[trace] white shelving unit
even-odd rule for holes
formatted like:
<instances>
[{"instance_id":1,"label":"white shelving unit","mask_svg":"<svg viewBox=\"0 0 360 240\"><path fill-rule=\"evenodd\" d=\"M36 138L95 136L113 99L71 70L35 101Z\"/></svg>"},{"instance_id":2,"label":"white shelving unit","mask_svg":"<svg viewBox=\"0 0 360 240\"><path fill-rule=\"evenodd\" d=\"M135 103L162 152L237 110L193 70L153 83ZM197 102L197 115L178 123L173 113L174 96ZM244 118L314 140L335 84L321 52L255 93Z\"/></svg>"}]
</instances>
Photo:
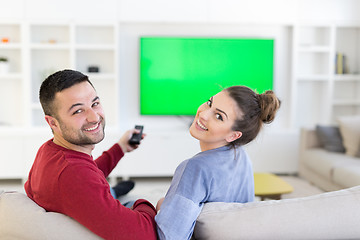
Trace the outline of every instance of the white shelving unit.
<instances>
[{"instance_id":1,"label":"white shelving unit","mask_svg":"<svg viewBox=\"0 0 360 240\"><path fill-rule=\"evenodd\" d=\"M11 156L11 160L4 158L0 158L0 178L25 178L31 165L40 144L51 137L51 133L44 119L44 115L38 98L38 94L41 83L46 77L57 70L66 69L76 69L88 75L99 95L105 109L107 128L117 129L119 125L118 118L119 108L118 93L119 89L118 84L118 27L116 23L85 23L64 22L58 23L30 22L0 23L0 56L9 59L9 72L0 72L0 93L3 98L0 114L0 144L6 148L3 156ZM90 66L98 66L99 72L87 72ZM12 153L14 146L19 146L23 151Z\"/></svg>"},{"instance_id":2,"label":"white shelving unit","mask_svg":"<svg viewBox=\"0 0 360 240\"><path fill-rule=\"evenodd\" d=\"M116 25L67 24L30 24L30 53L31 75L31 99L32 113L31 122L33 126L44 126L43 115L38 99L38 91L41 83L49 74L61 69L75 69L87 74L97 90L106 109L108 109L107 124L111 126L117 126L117 122L118 102L116 98L118 89L117 72L117 29ZM88 72L89 66L96 66L100 72L92 73Z\"/></svg>"},{"instance_id":3,"label":"white shelving unit","mask_svg":"<svg viewBox=\"0 0 360 240\"><path fill-rule=\"evenodd\" d=\"M7 96L6 100L3 101L0 116L0 126L10 127L24 124L26 120L24 113L24 101L23 94L24 74L24 67L23 58L24 54L23 43L23 26L19 23L0 23L0 58L5 58L8 60L6 70L1 67L0 74L0 81L1 85L0 92L1 96ZM18 95L12 94L6 94L9 92L18 92Z\"/></svg>"},{"instance_id":4,"label":"white shelving unit","mask_svg":"<svg viewBox=\"0 0 360 240\"><path fill-rule=\"evenodd\" d=\"M337 117L344 115L360 114L359 96L360 90L359 60L360 62L359 47L359 33L360 27L355 27L336 25L297 25L293 27L293 56L292 97L293 105L292 118L292 123L295 128L307 126L313 127L317 124L336 124ZM341 53L346 56L346 66L347 72L340 74L336 74L335 69L335 59L337 53Z\"/></svg>"},{"instance_id":5,"label":"white shelving unit","mask_svg":"<svg viewBox=\"0 0 360 240\"><path fill-rule=\"evenodd\" d=\"M336 29L336 38L335 42L336 52L341 53L345 56L345 62L346 74L336 74L334 77L333 106L332 120L334 121L337 116L360 114L360 26L350 25L338 26Z\"/></svg>"}]
</instances>

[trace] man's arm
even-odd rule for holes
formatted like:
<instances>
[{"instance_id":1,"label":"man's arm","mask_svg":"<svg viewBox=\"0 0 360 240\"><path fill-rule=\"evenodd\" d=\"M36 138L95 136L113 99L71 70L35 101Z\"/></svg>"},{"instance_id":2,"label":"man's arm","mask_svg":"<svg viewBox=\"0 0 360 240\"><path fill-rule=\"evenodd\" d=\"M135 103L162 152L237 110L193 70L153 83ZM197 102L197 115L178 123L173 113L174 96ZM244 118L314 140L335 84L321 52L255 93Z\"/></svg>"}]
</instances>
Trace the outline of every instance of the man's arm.
<instances>
[{"instance_id":1,"label":"man's arm","mask_svg":"<svg viewBox=\"0 0 360 240\"><path fill-rule=\"evenodd\" d=\"M103 172L106 178L116 166L120 160L124 155L126 152L130 152L136 149L140 145L130 145L129 142L128 142L134 132L138 132L138 130L133 129L125 132L118 142L111 147L108 151L102 152L104 153L95 160L95 161L99 169L103 171ZM143 137L145 136L144 134Z\"/></svg>"},{"instance_id":2,"label":"man's arm","mask_svg":"<svg viewBox=\"0 0 360 240\"><path fill-rule=\"evenodd\" d=\"M133 206L133 210L125 207L117 200L111 196L109 186L105 179L101 175L103 174L95 167L80 165L82 166L64 170L59 179L59 203L62 209L62 213L71 217L99 236L106 239L156 239L156 225L154 219L156 211L152 204L145 200L137 200Z\"/></svg>"}]
</instances>

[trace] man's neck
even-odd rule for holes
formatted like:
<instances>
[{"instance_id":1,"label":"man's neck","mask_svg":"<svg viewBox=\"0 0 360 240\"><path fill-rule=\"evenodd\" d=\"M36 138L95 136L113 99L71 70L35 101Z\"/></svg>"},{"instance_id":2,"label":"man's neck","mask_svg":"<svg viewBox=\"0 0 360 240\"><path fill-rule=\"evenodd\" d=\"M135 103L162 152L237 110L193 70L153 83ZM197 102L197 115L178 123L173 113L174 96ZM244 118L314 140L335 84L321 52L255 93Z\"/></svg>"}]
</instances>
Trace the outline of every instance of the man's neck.
<instances>
[{"instance_id":1,"label":"man's neck","mask_svg":"<svg viewBox=\"0 0 360 240\"><path fill-rule=\"evenodd\" d=\"M92 151L95 147L95 145L76 145L69 142L61 138L56 138L58 137L54 136L53 142L58 145L67 149L69 149L75 151L84 153L89 155L90 156L92 155Z\"/></svg>"}]
</instances>

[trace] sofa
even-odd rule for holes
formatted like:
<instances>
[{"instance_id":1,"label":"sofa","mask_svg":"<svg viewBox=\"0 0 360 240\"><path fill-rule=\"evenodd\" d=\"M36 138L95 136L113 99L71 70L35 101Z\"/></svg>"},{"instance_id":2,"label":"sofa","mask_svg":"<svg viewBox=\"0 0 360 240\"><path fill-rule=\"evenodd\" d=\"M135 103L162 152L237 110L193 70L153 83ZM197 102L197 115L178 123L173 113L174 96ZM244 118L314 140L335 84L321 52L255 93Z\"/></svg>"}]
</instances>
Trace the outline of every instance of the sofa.
<instances>
[{"instance_id":1,"label":"sofa","mask_svg":"<svg viewBox=\"0 0 360 240\"><path fill-rule=\"evenodd\" d=\"M314 128L305 128L301 129L300 139L299 174L300 176L313 184L326 191L332 191L356 186L360 185L360 149L357 149L356 146L360 147L360 117L354 128L349 128L347 133L343 128L350 125L343 125L349 121L339 121L339 125L330 126L318 125ZM349 152L350 147L349 144L353 144L353 149ZM348 139L351 134L352 138ZM358 127L359 131L355 131Z\"/></svg>"},{"instance_id":2,"label":"sofa","mask_svg":"<svg viewBox=\"0 0 360 240\"><path fill-rule=\"evenodd\" d=\"M205 239L209 240L230 239L345 239L360 239L360 229L357 225L360 221L360 186L301 198L252 202L243 204L239 203L206 203L195 225L194 238L200 240ZM0 239L5 240L19 239L24 240L50 240L65 239L69 240L76 239L96 240L100 238L69 217L59 213L47 212L22 193L16 192L1 192L0 197Z\"/></svg>"}]
</instances>

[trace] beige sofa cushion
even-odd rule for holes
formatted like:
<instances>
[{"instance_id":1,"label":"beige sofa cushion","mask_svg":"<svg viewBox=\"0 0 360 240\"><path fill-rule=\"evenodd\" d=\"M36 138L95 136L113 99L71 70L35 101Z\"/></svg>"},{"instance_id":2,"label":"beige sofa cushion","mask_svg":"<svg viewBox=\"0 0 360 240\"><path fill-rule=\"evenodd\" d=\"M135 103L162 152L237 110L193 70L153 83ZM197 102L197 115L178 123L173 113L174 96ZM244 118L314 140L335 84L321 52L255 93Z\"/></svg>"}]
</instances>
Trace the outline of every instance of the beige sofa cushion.
<instances>
[{"instance_id":1,"label":"beige sofa cushion","mask_svg":"<svg viewBox=\"0 0 360 240\"><path fill-rule=\"evenodd\" d=\"M355 160L354 163L352 164L344 164L333 169L333 182L337 183L345 188L353 187L356 186L360 185L360 160Z\"/></svg>"},{"instance_id":2,"label":"beige sofa cushion","mask_svg":"<svg viewBox=\"0 0 360 240\"><path fill-rule=\"evenodd\" d=\"M47 212L26 196L25 194L16 192L2 192L0 195L0 239L3 240L17 239L36 240L41 240L45 239L54 240L65 240L63 239L76 240L82 239L91 240L102 239L94 234L74 220L62 214L51 212Z\"/></svg>"},{"instance_id":3,"label":"beige sofa cushion","mask_svg":"<svg viewBox=\"0 0 360 240\"><path fill-rule=\"evenodd\" d=\"M359 150L360 142L360 115L358 116L353 116L339 117L338 120L340 131L343 139L343 143L346 150L346 154L350 156L356 156Z\"/></svg>"},{"instance_id":4,"label":"beige sofa cushion","mask_svg":"<svg viewBox=\"0 0 360 240\"><path fill-rule=\"evenodd\" d=\"M334 152L330 152L320 148L313 148L306 151L302 153L302 163L308 168L322 177L332 182L333 177L333 173L334 169L340 166L343 166L356 164L360 164L357 158L349 156L343 153Z\"/></svg>"},{"instance_id":5,"label":"beige sofa cushion","mask_svg":"<svg viewBox=\"0 0 360 240\"><path fill-rule=\"evenodd\" d=\"M197 220L195 228L195 238L200 240L203 239L213 240L224 239L293 239L360 239L360 229L358 225L360 221L360 186L356 187L327 193L302 198L256 202L243 204L239 203L207 203Z\"/></svg>"}]
</instances>

